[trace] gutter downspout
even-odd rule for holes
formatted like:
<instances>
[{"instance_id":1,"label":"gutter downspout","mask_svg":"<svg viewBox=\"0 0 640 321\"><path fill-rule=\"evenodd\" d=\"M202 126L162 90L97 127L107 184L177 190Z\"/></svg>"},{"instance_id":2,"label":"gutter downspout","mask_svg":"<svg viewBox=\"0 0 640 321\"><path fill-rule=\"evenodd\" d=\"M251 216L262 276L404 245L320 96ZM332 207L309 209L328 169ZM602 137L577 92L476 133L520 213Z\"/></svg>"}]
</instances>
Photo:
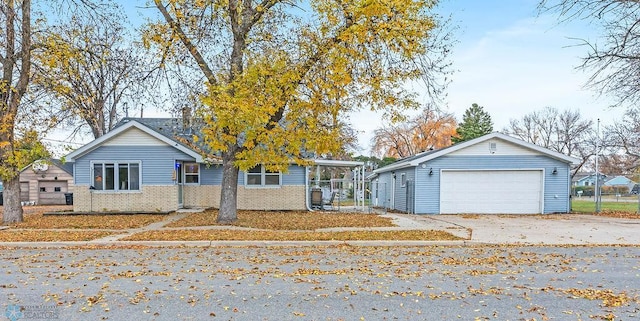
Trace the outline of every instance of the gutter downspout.
<instances>
[{"instance_id":1,"label":"gutter downspout","mask_svg":"<svg viewBox=\"0 0 640 321\"><path fill-rule=\"evenodd\" d=\"M310 206L309 201L310 203L310 197L309 178L310 168L309 166L305 166L305 205L308 211L312 212L314 211Z\"/></svg>"},{"instance_id":2,"label":"gutter downspout","mask_svg":"<svg viewBox=\"0 0 640 321\"><path fill-rule=\"evenodd\" d=\"M567 175L568 189L568 193L569 195L568 200L567 213L571 213L572 211L572 197L573 199L572 190L573 190L571 172L571 164L567 164Z\"/></svg>"}]
</instances>

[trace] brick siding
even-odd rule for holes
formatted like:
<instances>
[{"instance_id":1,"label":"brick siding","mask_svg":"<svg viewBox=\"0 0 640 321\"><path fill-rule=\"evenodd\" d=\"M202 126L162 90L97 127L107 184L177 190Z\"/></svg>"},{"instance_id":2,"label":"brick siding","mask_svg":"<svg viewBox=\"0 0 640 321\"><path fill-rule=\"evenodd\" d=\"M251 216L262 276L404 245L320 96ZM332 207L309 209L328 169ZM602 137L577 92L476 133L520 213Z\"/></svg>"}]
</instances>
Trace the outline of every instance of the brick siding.
<instances>
[{"instance_id":1,"label":"brick siding","mask_svg":"<svg viewBox=\"0 0 640 321\"><path fill-rule=\"evenodd\" d=\"M74 189L74 211L79 212L133 212L140 211L144 212L167 211L173 211L177 209L177 186L142 186L142 191L138 192L110 193L112 192L90 191L88 186L76 185Z\"/></svg>"},{"instance_id":2,"label":"brick siding","mask_svg":"<svg viewBox=\"0 0 640 321\"><path fill-rule=\"evenodd\" d=\"M142 186L142 193L125 193L89 192L88 186L78 186L74 190L74 212L86 212L90 211L99 212L129 212L142 211L146 212L163 211L172 211L177 209L178 200L177 195L177 186L173 185L167 186ZM245 210L305 210L305 185L297 186L282 186L278 188L247 188L243 186L238 186L238 209ZM221 187L213 185L190 186L186 185L183 190L183 206L187 208L219 208Z\"/></svg>"}]
</instances>

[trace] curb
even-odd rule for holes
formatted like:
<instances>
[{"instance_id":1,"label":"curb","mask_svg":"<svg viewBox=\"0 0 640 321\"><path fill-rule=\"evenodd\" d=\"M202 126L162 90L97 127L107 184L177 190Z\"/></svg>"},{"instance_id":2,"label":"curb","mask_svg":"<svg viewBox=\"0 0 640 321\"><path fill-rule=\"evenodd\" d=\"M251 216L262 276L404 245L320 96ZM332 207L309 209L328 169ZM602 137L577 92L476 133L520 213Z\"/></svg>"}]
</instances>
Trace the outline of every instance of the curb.
<instances>
[{"instance_id":1,"label":"curb","mask_svg":"<svg viewBox=\"0 0 640 321\"><path fill-rule=\"evenodd\" d=\"M88 241L76 242L5 242L0 247L19 248L53 248L76 247L118 247L135 246L158 247L237 247L243 246L264 247L289 247L298 246L303 247L343 245L368 247L371 246L388 247L397 246L459 246L472 245L476 243L466 240L460 241L123 241L101 242Z\"/></svg>"}]
</instances>

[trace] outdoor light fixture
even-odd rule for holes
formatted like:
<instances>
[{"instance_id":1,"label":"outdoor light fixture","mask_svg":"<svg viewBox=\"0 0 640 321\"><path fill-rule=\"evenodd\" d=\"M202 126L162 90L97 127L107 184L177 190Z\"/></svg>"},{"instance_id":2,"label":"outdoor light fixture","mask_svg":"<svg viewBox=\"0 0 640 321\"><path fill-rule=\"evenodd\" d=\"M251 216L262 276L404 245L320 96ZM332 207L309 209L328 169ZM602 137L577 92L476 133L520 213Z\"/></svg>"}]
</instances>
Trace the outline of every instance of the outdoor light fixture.
<instances>
[{"instance_id":1,"label":"outdoor light fixture","mask_svg":"<svg viewBox=\"0 0 640 321\"><path fill-rule=\"evenodd\" d=\"M558 174L557 166L556 168L555 166L552 172L553 176L554 175Z\"/></svg>"},{"instance_id":2,"label":"outdoor light fixture","mask_svg":"<svg viewBox=\"0 0 640 321\"><path fill-rule=\"evenodd\" d=\"M429 174L430 176L433 175L433 168L430 168Z\"/></svg>"}]
</instances>

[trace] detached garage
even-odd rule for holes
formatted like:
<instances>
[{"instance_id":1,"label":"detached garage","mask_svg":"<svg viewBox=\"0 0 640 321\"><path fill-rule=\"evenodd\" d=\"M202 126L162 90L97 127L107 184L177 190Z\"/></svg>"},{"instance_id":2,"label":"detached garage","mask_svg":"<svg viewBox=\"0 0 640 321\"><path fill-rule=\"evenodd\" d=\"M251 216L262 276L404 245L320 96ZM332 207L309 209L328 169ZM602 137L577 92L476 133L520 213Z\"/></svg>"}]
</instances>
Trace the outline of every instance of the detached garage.
<instances>
[{"instance_id":1,"label":"detached garage","mask_svg":"<svg viewBox=\"0 0 640 321\"><path fill-rule=\"evenodd\" d=\"M73 168L71 163L64 163L56 159L50 159L46 160L40 160L33 163L23 169L20 174L21 194L21 201L26 204L41 205L65 205L66 201L65 194L72 192L73 172Z\"/></svg>"},{"instance_id":2,"label":"detached garage","mask_svg":"<svg viewBox=\"0 0 640 321\"><path fill-rule=\"evenodd\" d=\"M377 204L399 211L421 214L456 214L460 213L507 214L567 213L570 209L570 167L579 160L500 133L493 133L469 141L457 144L447 148L425 152L376 170L372 176L372 188L380 195L386 198Z\"/></svg>"}]
</instances>

